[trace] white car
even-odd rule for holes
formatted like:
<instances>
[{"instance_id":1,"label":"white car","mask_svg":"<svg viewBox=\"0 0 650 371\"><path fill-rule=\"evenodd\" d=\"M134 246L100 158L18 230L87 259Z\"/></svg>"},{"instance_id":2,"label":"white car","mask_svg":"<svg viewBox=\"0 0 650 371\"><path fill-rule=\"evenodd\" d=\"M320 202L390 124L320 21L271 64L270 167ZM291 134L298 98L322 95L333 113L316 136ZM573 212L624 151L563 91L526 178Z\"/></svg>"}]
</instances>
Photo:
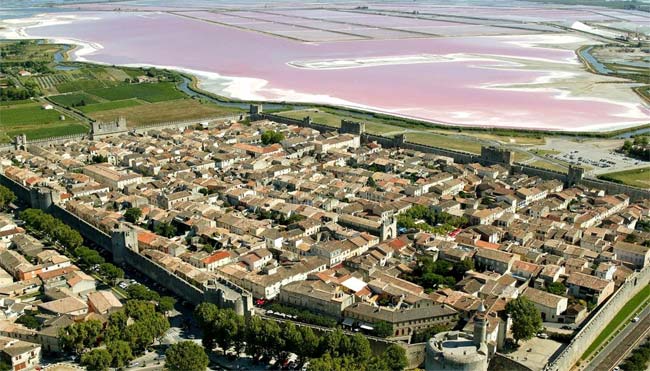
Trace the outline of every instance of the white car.
<instances>
[{"instance_id":1,"label":"white car","mask_svg":"<svg viewBox=\"0 0 650 371\"><path fill-rule=\"evenodd\" d=\"M641 319L637 316L633 318L632 321L633 322L637 322Z\"/></svg>"}]
</instances>

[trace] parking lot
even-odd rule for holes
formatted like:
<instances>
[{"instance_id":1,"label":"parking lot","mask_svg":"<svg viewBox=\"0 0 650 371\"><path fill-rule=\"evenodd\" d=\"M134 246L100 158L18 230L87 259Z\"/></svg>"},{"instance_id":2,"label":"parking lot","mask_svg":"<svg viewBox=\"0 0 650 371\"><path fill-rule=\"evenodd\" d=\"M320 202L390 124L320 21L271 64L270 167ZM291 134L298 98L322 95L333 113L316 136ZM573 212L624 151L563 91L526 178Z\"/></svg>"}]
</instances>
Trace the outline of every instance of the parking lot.
<instances>
[{"instance_id":1,"label":"parking lot","mask_svg":"<svg viewBox=\"0 0 650 371\"><path fill-rule=\"evenodd\" d=\"M589 175L594 175L649 166L650 162L640 160L628 157L617 152L616 149L620 148L625 140L621 139L590 139L580 140L571 138L553 137L548 137L545 145L533 147L533 149L556 152L558 153L548 153L543 156L550 160L555 160L567 163L586 167Z\"/></svg>"}]
</instances>

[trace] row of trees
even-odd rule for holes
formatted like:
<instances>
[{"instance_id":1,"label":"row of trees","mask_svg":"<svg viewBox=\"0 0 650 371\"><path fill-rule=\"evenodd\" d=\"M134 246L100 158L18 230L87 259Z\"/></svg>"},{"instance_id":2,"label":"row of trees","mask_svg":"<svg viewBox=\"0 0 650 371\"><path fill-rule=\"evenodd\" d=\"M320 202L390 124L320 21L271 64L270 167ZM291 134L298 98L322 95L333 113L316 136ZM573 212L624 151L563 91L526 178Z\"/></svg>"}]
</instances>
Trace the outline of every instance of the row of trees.
<instances>
[{"instance_id":1,"label":"row of trees","mask_svg":"<svg viewBox=\"0 0 650 371\"><path fill-rule=\"evenodd\" d=\"M124 367L136 356L140 354L158 338L159 338L169 329L170 325L166 317L157 311L154 303L138 300L130 300L125 304L124 309L110 315L105 325L96 320L92 320L72 324L62 329L59 335L61 345L65 351L73 352L81 356L81 363L90 370L105 370L109 367Z\"/></svg>"},{"instance_id":2,"label":"row of trees","mask_svg":"<svg viewBox=\"0 0 650 371\"><path fill-rule=\"evenodd\" d=\"M38 209L26 209L20 213L21 219L25 221L26 225L35 231L38 231L55 242L57 242L70 252L83 245L83 239L79 233L68 226L61 221L46 213Z\"/></svg>"},{"instance_id":3,"label":"row of trees","mask_svg":"<svg viewBox=\"0 0 650 371\"><path fill-rule=\"evenodd\" d=\"M133 284L128 286L126 290L131 300L138 300L151 302L155 302L158 311L165 314L173 309L175 304L177 300L173 297L169 296L161 296L155 291L149 289L145 286L140 284Z\"/></svg>"},{"instance_id":4,"label":"row of trees","mask_svg":"<svg viewBox=\"0 0 650 371\"><path fill-rule=\"evenodd\" d=\"M620 150L622 152L628 155L628 156L638 158L646 161L650 161L650 136L640 135L639 136L635 136L633 141L625 140L623 145Z\"/></svg>"},{"instance_id":5,"label":"row of trees","mask_svg":"<svg viewBox=\"0 0 650 371\"><path fill-rule=\"evenodd\" d=\"M305 326L296 326L291 322L280 323L255 316L247 319L228 309L220 309L212 303L203 303L196 308L195 317L203 331L203 344L206 349L211 350L218 346L225 350L233 349L239 353L243 351L257 359L274 359L279 360L285 358L289 352L295 353L301 362L310 360L310 368L314 370L401 370L408 365L404 349L396 345L392 345L379 357L373 356L367 338L360 334L349 336L337 329L320 337L310 328Z\"/></svg>"}]
</instances>

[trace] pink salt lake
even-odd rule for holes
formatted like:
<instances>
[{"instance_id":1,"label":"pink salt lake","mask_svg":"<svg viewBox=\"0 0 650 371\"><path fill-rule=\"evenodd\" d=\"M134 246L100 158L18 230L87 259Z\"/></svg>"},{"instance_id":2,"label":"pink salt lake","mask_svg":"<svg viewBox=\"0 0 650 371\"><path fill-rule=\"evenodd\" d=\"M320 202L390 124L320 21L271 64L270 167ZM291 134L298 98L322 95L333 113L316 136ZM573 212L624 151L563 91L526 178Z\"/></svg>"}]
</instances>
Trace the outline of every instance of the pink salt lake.
<instances>
[{"instance_id":1,"label":"pink salt lake","mask_svg":"<svg viewBox=\"0 0 650 371\"><path fill-rule=\"evenodd\" d=\"M464 61L378 66L360 68L320 70L296 68L286 64L291 61L321 60L427 54L443 55L460 53L544 59L562 62L576 58L573 51L515 45L512 41L528 41L528 36L472 37L304 43L163 13L81 13L81 17L91 15L99 20L77 20L67 24L29 28L29 35L43 37L72 38L101 44L103 48L84 57L88 60L112 64L146 64L177 67L217 73L223 76L265 79L269 84L253 94L273 100L285 100L283 90L305 94L306 100L314 100L316 95L335 97L354 105L426 120L453 124L564 130L601 130L650 121L650 110L639 101L620 103L599 101L588 97L573 99L559 99L559 91L486 89L486 85L530 83L547 73L490 67L499 63L492 61Z\"/></svg>"}]
</instances>

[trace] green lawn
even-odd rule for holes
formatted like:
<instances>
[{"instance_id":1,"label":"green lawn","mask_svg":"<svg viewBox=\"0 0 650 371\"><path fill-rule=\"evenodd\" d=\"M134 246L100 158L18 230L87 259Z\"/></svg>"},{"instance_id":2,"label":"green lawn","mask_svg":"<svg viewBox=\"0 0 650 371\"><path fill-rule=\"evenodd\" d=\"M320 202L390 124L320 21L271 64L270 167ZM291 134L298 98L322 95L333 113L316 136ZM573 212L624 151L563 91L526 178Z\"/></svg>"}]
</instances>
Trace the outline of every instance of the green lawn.
<instances>
[{"instance_id":1,"label":"green lawn","mask_svg":"<svg viewBox=\"0 0 650 371\"><path fill-rule=\"evenodd\" d=\"M71 122L61 121L56 123L52 123L45 125L40 124L32 125L26 125L14 126L2 130L3 135L0 139L0 142L8 142L17 135L25 134L29 140L41 139L58 136L64 136L76 134L87 133L89 130L88 126L82 123L76 122Z\"/></svg>"},{"instance_id":2,"label":"green lawn","mask_svg":"<svg viewBox=\"0 0 650 371\"><path fill-rule=\"evenodd\" d=\"M160 102L93 112L88 115L96 120L105 121L110 121L120 117L126 118L128 126L132 127L142 125L172 121L224 116L235 113L243 112L241 109L227 107L223 107L207 103L202 103L197 100L191 99L179 99L177 100Z\"/></svg>"},{"instance_id":3,"label":"green lawn","mask_svg":"<svg viewBox=\"0 0 650 371\"><path fill-rule=\"evenodd\" d=\"M612 320L596 338L583 354L582 359L586 359L602 345L604 341L608 339L610 336L614 336L614 331L622 324L629 319L638 307L645 302L649 300L650 296L650 286L646 286L642 290L629 300Z\"/></svg>"},{"instance_id":4,"label":"green lawn","mask_svg":"<svg viewBox=\"0 0 650 371\"><path fill-rule=\"evenodd\" d=\"M37 123L40 124L45 124L60 121L60 117L61 113L55 110L46 110L42 108L40 104L31 104L8 108L3 108L0 112L0 124L3 128L16 125L33 124Z\"/></svg>"},{"instance_id":5,"label":"green lawn","mask_svg":"<svg viewBox=\"0 0 650 371\"><path fill-rule=\"evenodd\" d=\"M650 188L650 167L643 168L623 171L604 174L597 176L602 179L607 180L618 182L625 184L642 188Z\"/></svg>"},{"instance_id":6,"label":"green lawn","mask_svg":"<svg viewBox=\"0 0 650 371\"><path fill-rule=\"evenodd\" d=\"M96 98L89 95L85 93L81 92L82 93L75 93L59 95L49 97L52 101L60 105L69 107L74 106L79 106L82 102L88 105L100 102Z\"/></svg>"},{"instance_id":7,"label":"green lawn","mask_svg":"<svg viewBox=\"0 0 650 371\"><path fill-rule=\"evenodd\" d=\"M455 138L451 136L429 133L413 133L411 134L407 134L407 141L432 146L473 153L480 154L481 150L481 143Z\"/></svg>"},{"instance_id":8,"label":"green lawn","mask_svg":"<svg viewBox=\"0 0 650 371\"><path fill-rule=\"evenodd\" d=\"M134 98L141 99L151 103L172 100L186 97L186 95L176 89L173 83L144 83L140 84L135 84L121 85L109 88L88 90L87 92L102 98L113 101Z\"/></svg>"},{"instance_id":9,"label":"green lawn","mask_svg":"<svg viewBox=\"0 0 650 371\"><path fill-rule=\"evenodd\" d=\"M540 160L536 160L536 161L531 162L530 165L541 168L556 171L565 173L568 171L567 168L562 166L558 164Z\"/></svg>"},{"instance_id":10,"label":"green lawn","mask_svg":"<svg viewBox=\"0 0 650 371\"><path fill-rule=\"evenodd\" d=\"M129 107L141 105L142 103L135 99L128 99L124 100L121 100L92 104L84 106L78 107L79 110L85 113L92 113L96 112L116 109Z\"/></svg>"},{"instance_id":11,"label":"green lawn","mask_svg":"<svg viewBox=\"0 0 650 371\"><path fill-rule=\"evenodd\" d=\"M41 104L32 102L31 104L25 104L14 106L2 106L0 109L0 142L7 143L14 137L21 134L27 135L28 139L40 139L55 136L60 136L88 132L88 127L84 124L80 123L65 115L65 120L60 119L61 113L55 110L45 110L41 108Z\"/></svg>"}]
</instances>

